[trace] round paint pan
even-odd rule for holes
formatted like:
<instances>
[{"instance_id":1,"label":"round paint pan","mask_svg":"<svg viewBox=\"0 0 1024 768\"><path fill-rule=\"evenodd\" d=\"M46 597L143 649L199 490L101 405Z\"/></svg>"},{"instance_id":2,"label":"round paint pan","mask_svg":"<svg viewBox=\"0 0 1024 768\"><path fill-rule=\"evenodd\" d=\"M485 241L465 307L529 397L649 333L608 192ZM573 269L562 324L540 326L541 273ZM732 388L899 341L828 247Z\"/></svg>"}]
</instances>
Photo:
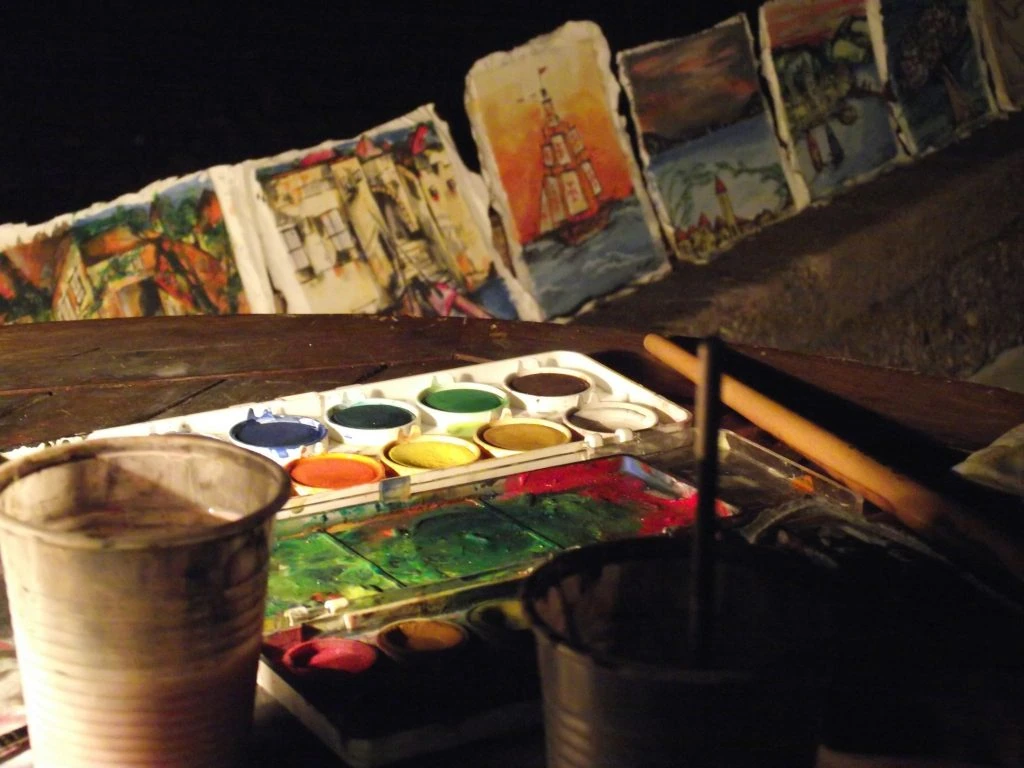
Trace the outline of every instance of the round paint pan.
<instances>
[{"instance_id":1,"label":"round paint pan","mask_svg":"<svg viewBox=\"0 0 1024 768\"><path fill-rule=\"evenodd\" d=\"M531 648L534 642L530 623L520 600L513 598L487 600L472 608L466 615L466 619L472 629L491 644L505 648Z\"/></svg>"},{"instance_id":2,"label":"round paint pan","mask_svg":"<svg viewBox=\"0 0 1024 768\"><path fill-rule=\"evenodd\" d=\"M299 495L306 495L326 490L339 490L359 485L378 482L385 477L385 467L381 462L371 457L355 454L330 452L316 455L301 457L289 463L285 468L292 479L293 486Z\"/></svg>"},{"instance_id":3,"label":"round paint pan","mask_svg":"<svg viewBox=\"0 0 1024 768\"><path fill-rule=\"evenodd\" d=\"M280 463L287 463L302 456L324 452L326 448L328 435L326 426L313 418L284 415L277 415L267 412L257 417L250 411L249 417L231 427L229 431L229 439L235 444L263 454Z\"/></svg>"},{"instance_id":4,"label":"round paint pan","mask_svg":"<svg viewBox=\"0 0 1024 768\"><path fill-rule=\"evenodd\" d=\"M453 384L431 387L420 392L416 402L438 427L451 434L470 436L479 424L493 420L509 405L507 393L496 386L470 382L462 382Z\"/></svg>"},{"instance_id":5,"label":"round paint pan","mask_svg":"<svg viewBox=\"0 0 1024 768\"><path fill-rule=\"evenodd\" d=\"M594 383L591 377L579 371L555 367L543 367L535 369L520 371L506 378L505 385L526 411L533 413L562 413L579 406L589 398L593 390Z\"/></svg>"},{"instance_id":6,"label":"round paint pan","mask_svg":"<svg viewBox=\"0 0 1024 768\"><path fill-rule=\"evenodd\" d=\"M354 639L331 637L313 638L292 646L283 654L282 662L287 669L298 675L328 674L353 676L363 674L372 668L378 660L378 650L371 645Z\"/></svg>"},{"instance_id":7,"label":"round paint pan","mask_svg":"<svg viewBox=\"0 0 1024 768\"><path fill-rule=\"evenodd\" d=\"M522 417L511 417L502 419L480 426L474 434L474 441L493 457L504 457L530 451L553 447L571 442L573 438L572 432L565 426L556 422L542 419Z\"/></svg>"},{"instance_id":8,"label":"round paint pan","mask_svg":"<svg viewBox=\"0 0 1024 768\"><path fill-rule=\"evenodd\" d=\"M473 442L455 436L426 434L414 437L407 440L400 440L386 446L382 452L381 459L386 465L402 476L426 471L444 469L471 464L481 458L481 448Z\"/></svg>"},{"instance_id":9,"label":"round paint pan","mask_svg":"<svg viewBox=\"0 0 1024 768\"><path fill-rule=\"evenodd\" d=\"M357 402L336 405L327 410L327 425L339 440L348 445L379 447L412 433L419 425L420 417L415 405L398 400L379 398L372 398Z\"/></svg>"},{"instance_id":10,"label":"round paint pan","mask_svg":"<svg viewBox=\"0 0 1024 768\"><path fill-rule=\"evenodd\" d=\"M384 652L398 660L413 662L426 662L446 658L462 650L466 644L469 636L467 630L461 625L452 621L440 619L416 618L396 622L381 629L377 637L377 643Z\"/></svg>"},{"instance_id":11,"label":"round paint pan","mask_svg":"<svg viewBox=\"0 0 1024 768\"><path fill-rule=\"evenodd\" d=\"M581 434L588 435L612 436L628 439L633 433L654 427L659 421L657 413L649 407L627 402L610 402L606 401L583 406L568 412L563 419L567 425Z\"/></svg>"}]
</instances>

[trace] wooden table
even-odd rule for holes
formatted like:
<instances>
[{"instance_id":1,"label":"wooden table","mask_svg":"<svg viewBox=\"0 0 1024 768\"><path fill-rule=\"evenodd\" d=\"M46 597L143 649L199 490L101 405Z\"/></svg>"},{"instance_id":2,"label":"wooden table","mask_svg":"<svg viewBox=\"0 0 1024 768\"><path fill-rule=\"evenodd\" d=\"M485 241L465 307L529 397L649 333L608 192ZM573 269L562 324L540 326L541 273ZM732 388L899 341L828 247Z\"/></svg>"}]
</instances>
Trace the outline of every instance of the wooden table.
<instances>
[{"instance_id":1,"label":"wooden table","mask_svg":"<svg viewBox=\"0 0 1024 768\"><path fill-rule=\"evenodd\" d=\"M243 316L104 320L0 327L0 450L117 425L214 409L234 404L559 349L582 352L684 406L692 405L693 389L689 383L645 354L640 333L584 326L454 319L399 319L357 316ZM737 346L727 356L726 371L838 434L869 453L929 484L964 492L949 476L948 467L968 452L981 447L1024 420L1024 395L977 385L786 352ZM337 765L329 753L270 701L260 700L254 765ZM475 747L450 755L416 761L416 765L543 765L543 749L538 732ZM760 441L771 441L734 414L727 414L726 425ZM1008 536L1021 533L1010 521Z\"/></svg>"}]
</instances>

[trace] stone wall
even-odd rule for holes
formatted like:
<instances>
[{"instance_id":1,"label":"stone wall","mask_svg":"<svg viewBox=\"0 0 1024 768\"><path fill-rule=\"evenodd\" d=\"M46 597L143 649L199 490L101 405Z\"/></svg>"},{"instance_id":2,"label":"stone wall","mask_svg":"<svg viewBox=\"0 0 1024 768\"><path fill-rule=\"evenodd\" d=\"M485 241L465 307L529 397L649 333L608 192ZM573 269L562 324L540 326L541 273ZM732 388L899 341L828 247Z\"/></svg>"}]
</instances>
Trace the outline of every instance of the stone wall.
<instances>
[{"instance_id":1,"label":"stone wall","mask_svg":"<svg viewBox=\"0 0 1024 768\"><path fill-rule=\"evenodd\" d=\"M1024 344L1024 115L1017 114L981 129L960 142L858 186L823 207L812 208L762 231L704 266L681 264L666 278L609 301L575 320L582 324L600 324L692 336L718 332L725 340L828 355L937 375L967 378L1006 349Z\"/></svg>"}]
</instances>

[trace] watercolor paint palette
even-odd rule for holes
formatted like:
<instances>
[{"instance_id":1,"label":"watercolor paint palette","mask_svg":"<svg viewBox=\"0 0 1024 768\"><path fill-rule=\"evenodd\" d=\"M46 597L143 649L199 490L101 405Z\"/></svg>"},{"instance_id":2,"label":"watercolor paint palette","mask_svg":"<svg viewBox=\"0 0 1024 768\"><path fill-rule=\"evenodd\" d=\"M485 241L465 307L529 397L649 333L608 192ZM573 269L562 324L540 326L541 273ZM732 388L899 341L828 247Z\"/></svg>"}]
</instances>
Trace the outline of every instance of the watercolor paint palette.
<instances>
[{"instance_id":1,"label":"watercolor paint palette","mask_svg":"<svg viewBox=\"0 0 1024 768\"><path fill-rule=\"evenodd\" d=\"M691 525L696 511L696 486L649 462L686 474L695 468L692 446L667 443L644 458L620 454L531 469L440 487L394 502L378 501L278 519L271 563L260 683L344 760L356 766L380 765L540 722L539 687L531 632L516 612L519 583L534 567L566 549L619 538L660 535ZM739 529L777 511L810 508L858 518L861 499L842 487L727 430L720 441L723 488L744 507L720 497L717 508L722 524Z\"/></svg>"},{"instance_id":2,"label":"watercolor paint palette","mask_svg":"<svg viewBox=\"0 0 1024 768\"><path fill-rule=\"evenodd\" d=\"M602 452L638 451L638 439L649 431L684 444L690 437L691 413L581 353L554 351L381 381L286 396L267 401L244 403L216 410L101 429L76 439L192 432L226 440L264 454L286 467L293 478L294 493L282 514L295 514L385 498L396 498L455 481L509 472L509 467L570 462ZM23 448L7 453L8 459L35 448Z\"/></svg>"},{"instance_id":3,"label":"watercolor paint palette","mask_svg":"<svg viewBox=\"0 0 1024 768\"><path fill-rule=\"evenodd\" d=\"M356 765L376 765L539 721L539 689L532 636L515 599L520 580L537 564L565 549L617 538L658 534L693 522L697 489L631 456L613 455L462 484L393 503L377 502L277 520L269 580L265 643L259 681L345 760ZM737 508L722 504L718 512L725 518L737 515Z\"/></svg>"}]
</instances>

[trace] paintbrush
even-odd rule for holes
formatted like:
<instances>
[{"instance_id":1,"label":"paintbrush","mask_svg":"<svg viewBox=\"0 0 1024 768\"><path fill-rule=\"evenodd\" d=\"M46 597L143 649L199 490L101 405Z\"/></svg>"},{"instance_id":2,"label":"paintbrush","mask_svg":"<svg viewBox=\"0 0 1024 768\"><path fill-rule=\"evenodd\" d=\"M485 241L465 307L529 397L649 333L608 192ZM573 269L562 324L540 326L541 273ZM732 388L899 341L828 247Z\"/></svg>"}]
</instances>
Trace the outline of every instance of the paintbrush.
<instances>
[{"instance_id":1,"label":"paintbrush","mask_svg":"<svg viewBox=\"0 0 1024 768\"><path fill-rule=\"evenodd\" d=\"M718 481L718 435L721 406L719 392L722 350L720 340L712 336L702 342L699 352L703 368L700 386L697 393L696 421L697 437L696 453L699 463L697 509L690 558L690 579L688 600L689 620L688 636L691 665L695 668L706 668L710 659L710 641L714 619L713 606L715 563L715 505Z\"/></svg>"},{"instance_id":2,"label":"paintbrush","mask_svg":"<svg viewBox=\"0 0 1024 768\"><path fill-rule=\"evenodd\" d=\"M721 401L755 425L771 434L813 462L876 506L892 515L913 530L962 553L967 543L980 545L997 557L1002 566L1019 579L1024 578L1024 553L1019 546L988 522L970 513L959 505L863 453L830 432L729 376L721 376ZM695 356L657 334L647 334L643 346L654 357L700 386L702 377L701 364Z\"/></svg>"}]
</instances>

